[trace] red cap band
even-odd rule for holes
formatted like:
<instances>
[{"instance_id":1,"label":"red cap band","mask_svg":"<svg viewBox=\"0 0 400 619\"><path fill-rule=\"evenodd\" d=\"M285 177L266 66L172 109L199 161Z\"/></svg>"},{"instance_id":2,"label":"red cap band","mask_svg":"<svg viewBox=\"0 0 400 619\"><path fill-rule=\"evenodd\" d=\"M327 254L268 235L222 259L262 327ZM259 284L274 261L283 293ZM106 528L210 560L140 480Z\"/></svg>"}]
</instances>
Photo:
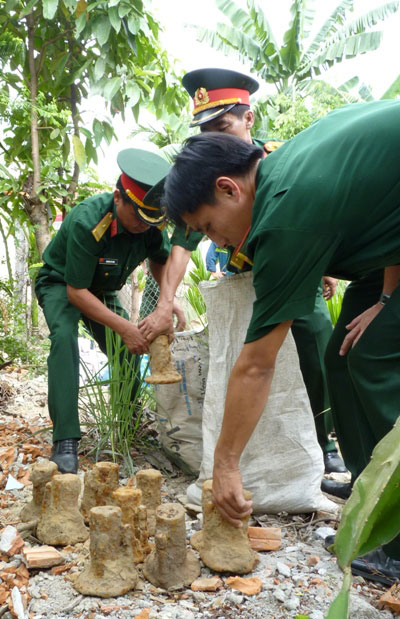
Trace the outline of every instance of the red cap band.
<instances>
[{"instance_id":1,"label":"red cap band","mask_svg":"<svg viewBox=\"0 0 400 619\"><path fill-rule=\"evenodd\" d=\"M121 180L122 186L125 190L129 189L134 195L136 197L142 202L144 197L145 196L147 192L136 184L130 177L123 173L121 175Z\"/></svg>"},{"instance_id":2,"label":"red cap band","mask_svg":"<svg viewBox=\"0 0 400 619\"><path fill-rule=\"evenodd\" d=\"M205 104L209 107L213 107L209 104L215 103L217 105L224 105L224 100L239 99L241 104L250 105L250 96L249 91L235 88L225 88L221 89L212 90L198 89L195 94L194 101L195 108Z\"/></svg>"}]
</instances>

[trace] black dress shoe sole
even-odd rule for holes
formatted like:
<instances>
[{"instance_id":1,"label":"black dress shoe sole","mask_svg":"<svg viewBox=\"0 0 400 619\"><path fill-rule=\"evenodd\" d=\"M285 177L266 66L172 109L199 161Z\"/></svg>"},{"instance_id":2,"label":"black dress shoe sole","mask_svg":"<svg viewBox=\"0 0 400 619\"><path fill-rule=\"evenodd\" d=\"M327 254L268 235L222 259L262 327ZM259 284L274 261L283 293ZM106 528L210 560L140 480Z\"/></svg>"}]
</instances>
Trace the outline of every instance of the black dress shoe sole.
<instances>
[{"instance_id":1,"label":"black dress shoe sole","mask_svg":"<svg viewBox=\"0 0 400 619\"><path fill-rule=\"evenodd\" d=\"M327 480L323 479L321 483L321 491L331 496L339 498L343 500L347 500L351 495L352 489L349 483L341 482L335 482L332 480ZM332 481L332 484L326 483Z\"/></svg>"}]
</instances>

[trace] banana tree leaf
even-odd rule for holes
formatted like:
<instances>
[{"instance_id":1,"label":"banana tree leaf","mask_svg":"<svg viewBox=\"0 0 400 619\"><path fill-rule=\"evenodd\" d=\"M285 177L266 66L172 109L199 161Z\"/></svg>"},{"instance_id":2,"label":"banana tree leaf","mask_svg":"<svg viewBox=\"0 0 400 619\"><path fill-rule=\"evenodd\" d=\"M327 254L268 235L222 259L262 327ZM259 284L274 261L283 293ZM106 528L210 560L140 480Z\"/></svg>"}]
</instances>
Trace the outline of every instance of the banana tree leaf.
<instances>
[{"instance_id":1,"label":"banana tree leaf","mask_svg":"<svg viewBox=\"0 0 400 619\"><path fill-rule=\"evenodd\" d=\"M301 0L294 0L290 8L290 11L292 15L292 20L287 31L284 33L284 44L280 51L280 56L286 68L293 72L297 66L300 56L300 38L301 24L302 20L301 16L303 1Z\"/></svg>"},{"instance_id":2,"label":"banana tree leaf","mask_svg":"<svg viewBox=\"0 0 400 619\"><path fill-rule=\"evenodd\" d=\"M325 92L334 96L338 96L343 99L343 104L347 103L356 102L358 99L350 94L350 89L355 87L360 79L357 76L339 87L335 87L321 79L303 79L296 85L297 89L297 92L303 96L310 95L318 99L322 86Z\"/></svg>"},{"instance_id":3,"label":"banana tree leaf","mask_svg":"<svg viewBox=\"0 0 400 619\"><path fill-rule=\"evenodd\" d=\"M357 76L353 76L355 77L351 78L342 84L338 87L338 90L341 91L349 92L349 91L357 86L359 82L359 77Z\"/></svg>"},{"instance_id":4,"label":"banana tree leaf","mask_svg":"<svg viewBox=\"0 0 400 619\"><path fill-rule=\"evenodd\" d=\"M399 6L399 0L395 0L380 6L347 23L340 33L340 36L346 38L354 34L359 34L364 32L369 28L384 20L398 10Z\"/></svg>"},{"instance_id":5,"label":"banana tree leaf","mask_svg":"<svg viewBox=\"0 0 400 619\"><path fill-rule=\"evenodd\" d=\"M364 83L362 83L358 91L361 100L366 102L370 101L374 101L375 99L369 87L369 86Z\"/></svg>"},{"instance_id":6,"label":"banana tree leaf","mask_svg":"<svg viewBox=\"0 0 400 619\"><path fill-rule=\"evenodd\" d=\"M314 57L310 59L310 65L316 73L320 73L325 64L329 66L335 63L339 63L344 60L355 57L359 54L374 50L378 48L380 44L382 36L382 31L365 33L357 35L351 36L346 39L338 40Z\"/></svg>"},{"instance_id":7,"label":"banana tree leaf","mask_svg":"<svg viewBox=\"0 0 400 619\"><path fill-rule=\"evenodd\" d=\"M329 17L324 23L314 38L307 50L307 56L310 58L319 52L320 49L326 47L326 42L332 35L336 33L343 24L349 11L353 10L354 0L344 0L340 5L336 7Z\"/></svg>"},{"instance_id":8,"label":"banana tree leaf","mask_svg":"<svg viewBox=\"0 0 400 619\"><path fill-rule=\"evenodd\" d=\"M266 53L266 48L272 46L274 50L274 53L278 54L278 45L273 34L271 27L263 11L254 0L248 0L249 14L256 32L259 41L263 49L264 53ZM266 54L271 56L271 53Z\"/></svg>"},{"instance_id":9,"label":"banana tree leaf","mask_svg":"<svg viewBox=\"0 0 400 619\"><path fill-rule=\"evenodd\" d=\"M260 47L254 42L253 36L249 36L238 30L225 24L218 23L215 31L204 28L197 29L197 40L201 42L205 41L210 44L213 48L223 52L226 55L230 55L234 50L238 51L241 56L249 59L255 62L261 53Z\"/></svg>"},{"instance_id":10,"label":"banana tree leaf","mask_svg":"<svg viewBox=\"0 0 400 619\"><path fill-rule=\"evenodd\" d=\"M396 96L400 94L400 74L396 79L389 87L382 96L381 99L392 99L396 97Z\"/></svg>"},{"instance_id":11,"label":"banana tree leaf","mask_svg":"<svg viewBox=\"0 0 400 619\"><path fill-rule=\"evenodd\" d=\"M351 581L351 572L349 567L345 573L344 579L341 590L333 602L330 606L326 619L347 619L349 615L349 600Z\"/></svg>"},{"instance_id":12,"label":"banana tree leaf","mask_svg":"<svg viewBox=\"0 0 400 619\"><path fill-rule=\"evenodd\" d=\"M304 40L308 38L312 29L314 22L316 12L315 9L315 0L302 0L301 17L301 25L300 40Z\"/></svg>"},{"instance_id":13,"label":"banana tree leaf","mask_svg":"<svg viewBox=\"0 0 400 619\"><path fill-rule=\"evenodd\" d=\"M230 0L216 0L216 4L218 9L226 16L230 19L234 27L241 29L245 32L252 28L252 22L247 13Z\"/></svg>"},{"instance_id":14,"label":"banana tree leaf","mask_svg":"<svg viewBox=\"0 0 400 619\"><path fill-rule=\"evenodd\" d=\"M370 462L355 483L352 494L344 507L340 526L336 535L334 547L340 567L344 569L349 566L352 560L393 539L400 531L399 511L400 505L400 417L394 427L377 445L374 450Z\"/></svg>"}]
</instances>

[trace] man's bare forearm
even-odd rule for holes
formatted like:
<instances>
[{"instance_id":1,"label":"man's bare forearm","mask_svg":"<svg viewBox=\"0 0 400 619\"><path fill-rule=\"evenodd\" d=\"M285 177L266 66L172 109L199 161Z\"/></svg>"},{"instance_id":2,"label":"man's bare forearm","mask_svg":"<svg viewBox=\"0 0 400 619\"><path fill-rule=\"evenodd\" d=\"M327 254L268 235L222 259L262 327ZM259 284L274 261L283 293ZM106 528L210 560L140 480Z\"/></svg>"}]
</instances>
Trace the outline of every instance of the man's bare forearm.
<instances>
[{"instance_id":1,"label":"man's bare forearm","mask_svg":"<svg viewBox=\"0 0 400 619\"><path fill-rule=\"evenodd\" d=\"M386 267L384 273L384 281L383 288L382 292L388 295L391 295L393 291L397 286L399 282L400 272L400 265L396 265L394 266Z\"/></svg>"},{"instance_id":2,"label":"man's bare forearm","mask_svg":"<svg viewBox=\"0 0 400 619\"><path fill-rule=\"evenodd\" d=\"M168 308L172 311L172 307L176 291L185 274L188 263L190 259L190 251L178 245L173 245L171 252L163 271L160 288L160 295L157 307Z\"/></svg>"}]
</instances>

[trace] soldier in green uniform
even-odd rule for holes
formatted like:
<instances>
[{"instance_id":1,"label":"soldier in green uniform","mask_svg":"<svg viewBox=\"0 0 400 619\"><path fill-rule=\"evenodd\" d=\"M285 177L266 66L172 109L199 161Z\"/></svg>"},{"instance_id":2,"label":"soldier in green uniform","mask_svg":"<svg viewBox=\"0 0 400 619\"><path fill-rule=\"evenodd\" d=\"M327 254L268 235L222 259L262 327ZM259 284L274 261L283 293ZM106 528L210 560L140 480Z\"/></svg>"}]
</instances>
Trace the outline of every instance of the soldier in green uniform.
<instances>
[{"instance_id":1,"label":"soldier in green uniform","mask_svg":"<svg viewBox=\"0 0 400 619\"><path fill-rule=\"evenodd\" d=\"M175 296L176 291L185 274L187 266L189 262L191 252L195 250L200 242L204 235L198 233L190 229L186 226L176 226L170 239L171 251L163 272L161 288L158 292L159 294L155 310L140 321L138 326L143 336L150 342L159 334L169 331L173 328L172 314ZM178 319L176 327L177 330L183 330L185 326L185 321L181 314L176 313Z\"/></svg>"},{"instance_id":2,"label":"soldier in green uniform","mask_svg":"<svg viewBox=\"0 0 400 619\"><path fill-rule=\"evenodd\" d=\"M126 149L118 154L118 163L122 173L117 182L115 192L96 195L81 202L68 213L59 230L42 254L44 263L36 278L36 294L45 316L50 331L51 347L48 362L48 407L53 426L53 448L51 458L62 473L76 473L78 467L77 446L81 436L78 413L79 367L78 336L78 323L81 318L105 354L106 350L105 326L119 334L131 354L138 355L148 352L148 343L120 304L116 291L120 290L133 270L145 259L149 259L153 275L159 281L170 250L168 236L157 228L163 221L164 215L157 204L157 195L152 202L150 189L169 171L170 165L157 154L137 149ZM135 357L135 368L139 373L139 358Z\"/></svg>"},{"instance_id":3,"label":"soldier in green uniform","mask_svg":"<svg viewBox=\"0 0 400 619\"><path fill-rule=\"evenodd\" d=\"M258 82L249 76L230 70L215 68L193 70L183 77L182 82L194 102L192 127L199 127L202 132L222 132L237 136L262 148L266 157L285 143L281 141L271 140L265 142L252 138L251 132L254 122L254 115L250 107L250 97L259 87ZM337 451L335 443L329 436L333 428L332 416L329 410L329 401L324 364L324 354L333 329L328 309L323 297L328 298L333 295L336 287L336 279L324 277L323 284L318 287L313 312L294 320L292 327L292 332L298 352L300 366L314 418L318 441L324 454L325 473L347 471ZM236 272L250 269L251 265L236 255L234 261L228 268Z\"/></svg>"},{"instance_id":4,"label":"soldier in green uniform","mask_svg":"<svg viewBox=\"0 0 400 619\"><path fill-rule=\"evenodd\" d=\"M294 319L313 311L316 292L323 274L353 281L344 297L345 321L340 321L335 353L347 357L345 367L360 402L354 409L335 410L335 428L342 429L348 422L352 432L352 452L363 455L352 461L352 475L357 476L369 459L373 448L393 426L399 416L400 382L400 285L400 172L398 163L400 148L400 101L379 101L351 105L335 110L293 138L263 160L261 150L232 136L215 133L189 138L166 180L164 199L168 216L206 234L220 246L238 245L246 239L248 255L252 261L256 299L244 346L232 371L227 392L224 419L214 458L213 489L214 501L225 518L239 525L239 518L251 512L251 504L243 496L239 465L240 456L265 406L277 353ZM400 578L400 539L396 540L354 561L351 569L367 578L388 583ZM328 379L332 394L345 389L337 374L332 377L328 366ZM383 285L380 292L375 273L384 269ZM339 444L346 460L346 450L338 433ZM186 186L185 196L178 193L181 186Z\"/></svg>"}]
</instances>

